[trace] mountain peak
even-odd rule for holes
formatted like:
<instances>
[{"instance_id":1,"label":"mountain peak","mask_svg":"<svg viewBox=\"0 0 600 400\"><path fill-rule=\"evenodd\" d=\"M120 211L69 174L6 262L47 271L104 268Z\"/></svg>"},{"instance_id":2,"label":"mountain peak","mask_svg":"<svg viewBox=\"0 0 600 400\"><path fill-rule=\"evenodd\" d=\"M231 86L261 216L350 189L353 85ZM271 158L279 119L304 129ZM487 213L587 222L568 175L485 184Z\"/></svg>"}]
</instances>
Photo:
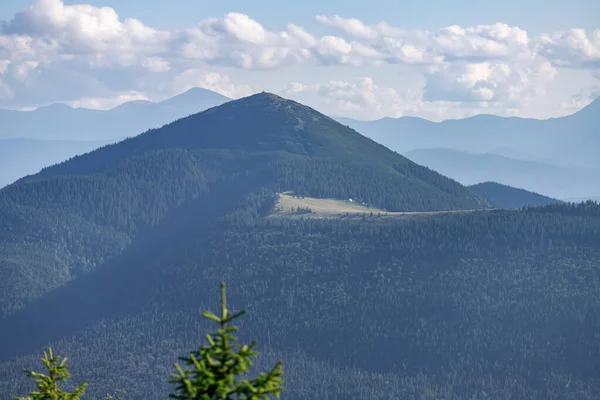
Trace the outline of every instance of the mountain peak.
<instances>
[{"instance_id":1,"label":"mountain peak","mask_svg":"<svg viewBox=\"0 0 600 400\"><path fill-rule=\"evenodd\" d=\"M191 107L204 105L207 103L223 103L231 100L231 99L223 95L213 91L199 87L195 87L163 101L159 104L175 107Z\"/></svg>"},{"instance_id":2,"label":"mountain peak","mask_svg":"<svg viewBox=\"0 0 600 400\"><path fill-rule=\"evenodd\" d=\"M294 131L300 131L305 130L307 126L318 121L327 121L336 125L340 123L308 106L272 93L263 91L235 100L226 103L200 114L214 113L222 115L228 115L227 119L237 118L240 119L253 120L258 116L266 122L268 120L280 126L279 132L282 133L290 129Z\"/></svg>"},{"instance_id":3,"label":"mountain peak","mask_svg":"<svg viewBox=\"0 0 600 400\"><path fill-rule=\"evenodd\" d=\"M174 132L168 135L172 144L177 142L177 146L224 148L241 148L254 151L285 151L302 155L324 155L338 152L340 148L355 142L367 142L366 147L381 146L354 131L350 130L334 120L307 106L268 92L262 92L225 103L168 125L165 129ZM197 131L202 128L202 133Z\"/></svg>"},{"instance_id":4,"label":"mountain peak","mask_svg":"<svg viewBox=\"0 0 600 400\"><path fill-rule=\"evenodd\" d=\"M258 93L245 97L247 98L251 98L253 97L259 99L263 99L266 101L272 101L276 102L287 101L291 101L275 94L270 92L263 91Z\"/></svg>"},{"instance_id":5,"label":"mountain peak","mask_svg":"<svg viewBox=\"0 0 600 400\"><path fill-rule=\"evenodd\" d=\"M356 196L356 191L360 191L364 197L377 190L374 186L366 189L348 175L349 170L368 170L372 181L398 188L412 185L411 179L422 181L423 189L415 186L414 190L433 193L431 199L443 197L448 199L447 207L476 207L479 203L475 196L459 184L417 165L400 155L315 110L310 107L268 92L261 92L208 109L114 145L47 170L44 174L55 174L65 170L95 172L108 168L126 159L150 152L179 150L225 154L242 159L268 159L304 169L304 163L322 163L335 166L334 170L328 170L332 180L349 179L348 188L334 196L345 198ZM272 166L260 164L267 176L273 173ZM386 204L388 209L400 207L397 199ZM431 209L432 205L422 206L407 203L401 205L408 208L423 207ZM315 176L320 183L324 178ZM285 183L286 188L290 189L290 183ZM389 194L391 200L395 195Z\"/></svg>"},{"instance_id":6,"label":"mountain peak","mask_svg":"<svg viewBox=\"0 0 600 400\"><path fill-rule=\"evenodd\" d=\"M250 106L273 107L277 108L284 103L290 107L298 107L308 109L311 107L306 106L289 99L287 99L273 93L263 91L252 95L241 98L231 103L238 102L246 106ZM316 113L318 111L310 109L313 111Z\"/></svg>"}]
</instances>

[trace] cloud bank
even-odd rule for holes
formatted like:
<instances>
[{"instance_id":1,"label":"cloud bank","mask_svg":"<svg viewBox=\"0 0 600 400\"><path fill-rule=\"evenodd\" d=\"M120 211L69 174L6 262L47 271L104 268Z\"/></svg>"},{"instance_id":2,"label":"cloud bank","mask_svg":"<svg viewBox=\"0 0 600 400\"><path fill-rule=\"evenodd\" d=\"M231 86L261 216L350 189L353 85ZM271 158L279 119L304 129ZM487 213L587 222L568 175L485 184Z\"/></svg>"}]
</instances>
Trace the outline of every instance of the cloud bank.
<instances>
[{"instance_id":1,"label":"cloud bank","mask_svg":"<svg viewBox=\"0 0 600 400\"><path fill-rule=\"evenodd\" d=\"M401 94L402 90L377 86L371 78L358 79L354 82L292 82L281 92L312 93L336 104L339 110L350 110L357 105L369 108L373 115L395 115L413 110L428 102L465 104L471 102L479 108L487 104L508 109L518 109L545 95L547 86L554 80L561 69L600 71L600 29L591 32L575 29L532 36L522 28L501 23L468 27L451 26L435 31L408 29L392 26L385 22L369 25L356 18L347 18L337 15L316 15L315 20L331 31L326 35L317 37L294 23L285 24L279 31L271 31L247 15L233 12L200 21L196 25L172 30L155 29L136 19L120 17L113 8L87 5L66 5L60 0L39 0L7 21L0 22L0 107L32 106L57 101L105 108L122 100L172 95L194 86L200 86L236 98L264 89L250 82L234 82L225 71L243 71L250 78L253 71L275 71L299 64L310 68L354 68L361 77L360 67L403 67L420 74L424 81L421 93Z\"/></svg>"}]
</instances>

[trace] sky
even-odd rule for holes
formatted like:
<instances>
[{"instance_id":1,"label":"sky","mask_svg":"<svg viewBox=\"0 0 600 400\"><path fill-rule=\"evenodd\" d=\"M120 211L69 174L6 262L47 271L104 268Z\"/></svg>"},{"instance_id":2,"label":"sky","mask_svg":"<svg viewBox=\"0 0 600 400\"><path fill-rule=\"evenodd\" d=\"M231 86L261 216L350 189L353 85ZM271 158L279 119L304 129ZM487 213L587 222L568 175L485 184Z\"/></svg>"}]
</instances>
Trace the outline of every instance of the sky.
<instances>
[{"instance_id":1,"label":"sky","mask_svg":"<svg viewBox=\"0 0 600 400\"><path fill-rule=\"evenodd\" d=\"M266 90L302 102L328 114L359 119L412 116L438 120L482 114L544 118L572 114L600 95L600 0L503 0L423 0L317 1L287 2L267 0L90 0L86 2L65 0L0 0L0 108L26 110L57 102L77 107L108 109L130 100L159 101L198 86L235 98Z\"/></svg>"}]
</instances>

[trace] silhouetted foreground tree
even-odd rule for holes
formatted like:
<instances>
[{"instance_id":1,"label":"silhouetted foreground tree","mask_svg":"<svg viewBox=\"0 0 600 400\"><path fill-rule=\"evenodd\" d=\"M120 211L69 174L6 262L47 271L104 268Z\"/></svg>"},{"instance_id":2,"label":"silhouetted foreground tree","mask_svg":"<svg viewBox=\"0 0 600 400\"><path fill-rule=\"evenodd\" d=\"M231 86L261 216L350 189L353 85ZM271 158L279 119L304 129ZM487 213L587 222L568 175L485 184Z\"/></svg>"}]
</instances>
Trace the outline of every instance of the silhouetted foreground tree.
<instances>
[{"instance_id":1,"label":"silhouetted foreground tree","mask_svg":"<svg viewBox=\"0 0 600 400\"><path fill-rule=\"evenodd\" d=\"M221 282L221 317L205 310L203 316L218 323L221 329L206 336L208 343L186 357L179 358L191 369L184 370L178 363L174 364L178 374L172 375L171 383L176 384L176 392L168 397L183 400L268 400L271 395L279 398L283 388L283 374L282 361L279 361L269 373L260 373L257 378L250 380L238 380L237 377L248 372L258 354L254 349L256 340L249 345L236 344L237 338L234 334L238 329L235 325L227 326L231 321L245 314L246 310L231 314L227 308L225 283ZM85 381L72 392L66 392L58 387L59 383L71 377L66 364L67 359L53 354L50 348L42 360L48 371L48 375L26 370L29 375L35 378L38 391L29 393L29 397L16 398L15 400L78 400L84 395L87 385ZM109 394L106 399L113 399Z\"/></svg>"}]
</instances>

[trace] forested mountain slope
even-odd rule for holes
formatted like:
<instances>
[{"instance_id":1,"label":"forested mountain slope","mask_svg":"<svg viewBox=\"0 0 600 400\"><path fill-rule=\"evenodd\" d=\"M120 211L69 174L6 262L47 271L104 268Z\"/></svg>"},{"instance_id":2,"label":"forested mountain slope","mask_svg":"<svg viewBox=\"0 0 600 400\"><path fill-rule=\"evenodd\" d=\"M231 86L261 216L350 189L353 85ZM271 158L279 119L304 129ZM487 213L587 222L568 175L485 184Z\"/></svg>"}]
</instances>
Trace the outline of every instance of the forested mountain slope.
<instances>
[{"instance_id":1,"label":"forested mountain slope","mask_svg":"<svg viewBox=\"0 0 600 400\"><path fill-rule=\"evenodd\" d=\"M224 204L195 202L134 241L127 251L107 265L42 298L0 323L4 338L0 359L0 393L24 393L27 387L21 367L35 365L39 350L50 340L56 350L69 356L74 375L90 381L90 398L99 398L109 391L128 399L164 399L169 391L167 379L175 358L203 341L199 334L209 329L198 311L214 307L214 288L222 278L227 281L233 310L247 305L251 314L243 323L243 334L259 340L261 367L283 358L287 380L283 399L463 398L596 399L600 393L599 347L600 334L599 265L600 208L596 204L560 205L522 211L494 211L397 221L375 216L363 220L263 219L274 199L267 192L246 196L243 201Z\"/></svg>"},{"instance_id":2,"label":"forested mountain slope","mask_svg":"<svg viewBox=\"0 0 600 400\"><path fill-rule=\"evenodd\" d=\"M441 210L485 207L487 203L456 182L418 165L306 106L266 93L262 93L216 107L116 144L107 146L29 176L0 191L0 281L3 289L0 295L0 316L7 316L41 294L88 272L125 250L137 233L160 222L171 212L188 202L198 199L221 202L223 198L213 195L215 186L226 188L223 197L267 187L271 191L292 190L302 195L347 199L353 197L390 210L415 211Z\"/></svg>"},{"instance_id":3,"label":"forested mountain slope","mask_svg":"<svg viewBox=\"0 0 600 400\"><path fill-rule=\"evenodd\" d=\"M396 219L377 214L348 219L270 218L280 192L291 190L300 197L354 199L390 211L480 210L491 205L462 185L418 165L303 105L266 93L234 101L57 165L0 190L0 333L0 400L28 392L22 368L35 366L40 351L48 344L69 358L74 375L90 381L89 399L118 391L121 399L165 399L172 364L182 353L200 344L207 327L199 311L213 308L213 290L222 279L228 283L232 309L248 306L252 316L243 322L244 334L258 339L262 364L281 357L286 373L285 399L463 398L594 399L600 395L599 367L600 313L600 207L594 203L556 205L517 211L480 211Z\"/></svg>"}]
</instances>

